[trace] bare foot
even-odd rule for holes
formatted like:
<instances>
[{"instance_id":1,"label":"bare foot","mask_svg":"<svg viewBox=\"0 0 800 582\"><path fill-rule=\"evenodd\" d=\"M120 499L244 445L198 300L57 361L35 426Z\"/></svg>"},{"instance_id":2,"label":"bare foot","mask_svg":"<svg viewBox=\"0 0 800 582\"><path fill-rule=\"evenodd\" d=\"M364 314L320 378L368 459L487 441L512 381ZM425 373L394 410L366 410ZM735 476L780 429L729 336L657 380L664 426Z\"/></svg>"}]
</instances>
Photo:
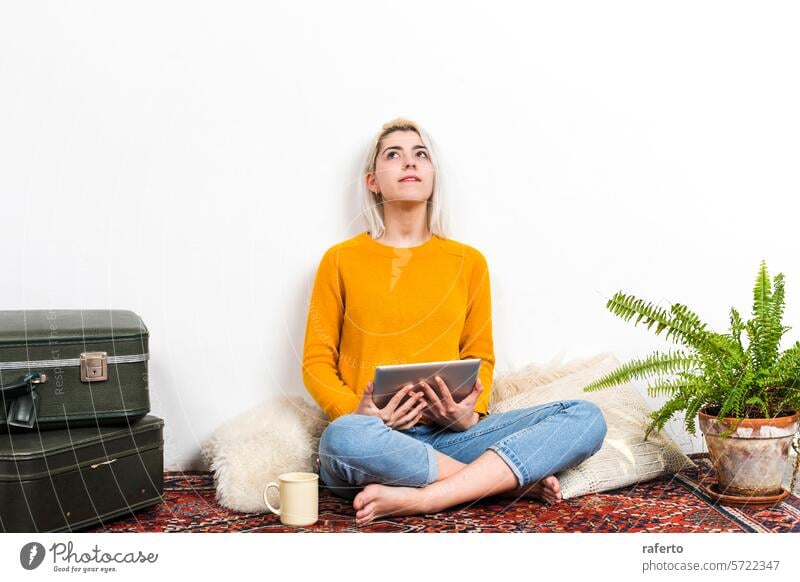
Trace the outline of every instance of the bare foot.
<instances>
[{"instance_id":1,"label":"bare foot","mask_svg":"<svg viewBox=\"0 0 800 582\"><path fill-rule=\"evenodd\" d=\"M366 485L366 487L354 497L353 506L356 511L356 525L360 527L367 524L374 519L391 515L400 516L424 513L420 505L421 499L419 488L407 487L388 486L374 483Z\"/></svg>"},{"instance_id":2,"label":"bare foot","mask_svg":"<svg viewBox=\"0 0 800 582\"><path fill-rule=\"evenodd\" d=\"M537 482L536 486L539 486L541 489L539 498L550 504L554 504L559 502L562 500L560 484L557 478L553 475L544 478ZM535 493L534 496L538 496Z\"/></svg>"},{"instance_id":3,"label":"bare foot","mask_svg":"<svg viewBox=\"0 0 800 582\"><path fill-rule=\"evenodd\" d=\"M523 493L519 488L502 494L503 497L512 497L517 498L521 497L538 499L548 504L554 504L558 503L562 500L560 484L555 476L551 475L542 479L525 491Z\"/></svg>"}]
</instances>

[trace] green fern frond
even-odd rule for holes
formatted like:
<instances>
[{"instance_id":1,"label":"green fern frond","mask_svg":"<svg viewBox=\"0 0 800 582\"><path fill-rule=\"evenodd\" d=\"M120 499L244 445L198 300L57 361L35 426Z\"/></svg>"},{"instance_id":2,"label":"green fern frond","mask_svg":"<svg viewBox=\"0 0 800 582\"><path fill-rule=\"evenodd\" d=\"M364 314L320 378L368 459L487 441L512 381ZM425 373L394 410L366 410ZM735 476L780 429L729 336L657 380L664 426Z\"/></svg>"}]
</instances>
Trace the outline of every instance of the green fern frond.
<instances>
[{"instance_id":1,"label":"green fern frond","mask_svg":"<svg viewBox=\"0 0 800 582\"><path fill-rule=\"evenodd\" d=\"M682 330L685 342L699 354L708 356L707 360L711 365L715 365L721 361L724 361L726 356L737 356L741 353L740 345L727 335L707 331L707 327L696 314L683 304L676 303L670 308L676 323L676 328Z\"/></svg>"},{"instance_id":2,"label":"green fern frond","mask_svg":"<svg viewBox=\"0 0 800 582\"><path fill-rule=\"evenodd\" d=\"M657 324L655 332L657 335L666 328L665 340L671 339L699 351L707 348L705 325L700 322L698 317L684 306L677 304L671 308L672 315L662 308L631 295L627 295L618 291L607 303L606 307L616 315L628 321L635 315L638 316L634 324L638 324L643 319L648 329Z\"/></svg>"},{"instance_id":3,"label":"green fern frond","mask_svg":"<svg viewBox=\"0 0 800 582\"><path fill-rule=\"evenodd\" d=\"M648 436L654 430L661 431L668 420L677 412L685 409L687 404L683 395L678 395L668 401L658 410L650 413L651 423L647 428L643 439L647 440Z\"/></svg>"},{"instance_id":4,"label":"green fern frond","mask_svg":"<svg viewBox=\"0 0 800 582\"><path fill-rule=\"evenodd\" d=\"M637 319L634 324L638 324L645 317L648 330L655 321L666 326L671 323L665 310L639 299L632 295L627 295L621 292L615 293L605 306L615 314L627 321L629 321L634 315L638 315Z\"/></svg>"},{"instance_id":5,"label":"green fern frond","mask_svg":"<svg viewBox=\"0 0 800 582\"><path fill-rule=\"evenodd\" d=\"M750 366L757 372L763 369L762 363L765 358L765 349L763 343L763 338L756 323L753 319L746 322L745 326L748 337L748 347L746 353Z\"/></svg>"},{"instance_id":6,"label":"green fern frond","mask_svg":"<svg viewBox=\"0 0 800 582\"><path fill-rule=\"evenodd\" d=\"M744 400L748 392L748 386L740 382L740 383L729 387L721 406L720 416L743 417Z\"/></svg>"},{"instance_id":7,"label":"green fern frond","mask_svg":"<svg viewBox=\"0 0 800 582\"><path fill-rule=\"evenodd\" d=\"M743 349L741 342L741 332L744 331L745 326L738 311L732 306L730 312L731 336L734 340L735 339L741 349Z\"/></svg>"},{"instance_id":8,"label":"green fern frond","mask_svg":"<svg viewBox=\"0 0 800 582\"><path fill-rule=\"evenodd\" d=\"M782 325L782 321L784 310L784 288L785 280L783 273L779 273L774 277L773 286L773 292L771 297L769 315L765 323L764 333L765 335L765 346L768 358L765 364L768 366L772 365L777 359L779 355L779 345L782 337L786 330Z\"/></svg>"},{"instance_id":9,"label":"green fern frond","mask_svg":"<svg viewBox=\"0 0 800 582\"><path fill-rule=\"evenodd\" d=\"M753 308L752 313L756 321L763 324L769 317L771 293L771 286L765 261L762 258L753 291Z\"/></svg>"},{"instance_id":10,"label":"green fern frond","mask_svg":"<svg viewBox=\"0 0 800 582\"><path fill-rule=\"evenodd\" d=\"M774 381L779 384L784 384L793 380L800 381L800 341L798 341L783 353L775 364L773 373Z\"/></svg>"},{"instance_id":11,"label":"green fern frond","mask_svg":"<svg viewBox=\"0 0 800 582\"><path fill-rule=\"evenodd\" d=\"M769 386L775 387L776 396L774 400L779 402L775 405L775 412L778 413L785 407L792 393L800 392L800 340L786 350L782 354L766 376L765 383Z\"/></svg>"},{"instance_id":12,"label":"green fern frond","mask_svg":"<svg viewBox=\"0 0 800 582\"><path fill-rule=\"evenodd\" d=\"M675 303L670 308L673 315L677 320L683 322L687 329L691 329L700 336L705 332L707 325L702 322L697 314L692 311L685 305L679 303Z\"/></svg>"},{"instance_id":13,"label":"green fern frond","mask_svg":"<svg viewBox=\"0 0 800 582\"><path fill-rule=\"evenodd\" d=\"M687 406L686 409L684 425L688 432L692 434L696 434L696 418L699 411L703 406L707 404L705 396L702 392L696 392Z\"/></svg>"},{"instance_id":14,"label":"green fern frond","mask_svg":"<svg viewBox=\"0 0 800 582\"><path fill-rule=\"evenodd\" d=\"M731 335L712 332L707 332L705 343L710 347L701 351L710 357L709 365L715 366L723 370L729 369L733 365L744 367L746 364L746 355L742 348L741 344L734 339Z\"/></svg>"},{"instance_id":15,"label":"green fern frond","mask_svg":"<svg viewBox=\"0 0 800 582\"><path fill-rule=\"evenodd\" d=\"M657 352L643 359L635 359L622 365L611 372L585 386L582 391L590 392L637 379L643 379L653 373L662 374L672 374L682 371L688 371L694 368L697 362L696 358L681 351L677 350L666 353Z\"/></svg>"},{"instance_id":16,"label":"green fern frond","mask_svg":"<svg viewBox=\"0 0 800 582\"><path fill-rule=\"evenodd\" d=\"M769 366L774 360L774 350L773 343L775 332L773 320L772 288L765 263L762 259L753 290L753 298L752 319L747 323L747 327L750 343L753 348L752 352L756 359L756 369L763 369Z\"/></svg>"},{"instance_id":17,"label":"green fern frond","mask_svg":"<svg viewBox=\"0 0 800 582\"><path fill-rule=\"evenodd\" d=\"M789 411L800 412L800 390L797 389L800 387L800 379L791 385L791 390L784 395L783 399L779 401L775 408L778 413Z\"/></svg>"},{"instance_id":18,"label":"green fern frond","mask_svg":"<svg viewBox=\"0 0 800 582\"><path fill-rule=\"evenodd\" d=\"M690 382L684 379L675 381L658 380L647 386L647 392L649 396L656 398L662 396L672 396L677 393L679 393L690 386Z\"/></svg>"},{"instance_id":19,"label":"green fern frond","mask_svg":"<svg viewBox=\"0 0 800 582\"><path fill-rule=\"evenodd\" d=\"M765 418L769 418L769 408L767 404L761 397L757 396L752 396L745 401L746 405L758 404L761 408L763 412Z\"/></svg>"}]
</instances>

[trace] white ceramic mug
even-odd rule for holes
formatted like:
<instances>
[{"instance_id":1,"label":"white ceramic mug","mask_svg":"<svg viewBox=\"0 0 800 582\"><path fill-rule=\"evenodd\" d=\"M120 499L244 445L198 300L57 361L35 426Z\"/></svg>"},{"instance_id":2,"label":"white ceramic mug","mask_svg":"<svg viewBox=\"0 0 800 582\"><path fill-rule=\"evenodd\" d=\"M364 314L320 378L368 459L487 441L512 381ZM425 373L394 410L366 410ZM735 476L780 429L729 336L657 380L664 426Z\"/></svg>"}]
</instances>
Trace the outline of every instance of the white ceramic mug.
<instances>
[{"instance_id":1,"label":"white ceramic mug","mask_svg":"<svg viewBox=\"0 0 800 582\"><path fill-rule=\"evenodd\" d=\"M278 482L272 482L266 485L263 496L266 504L269 509L280 517L281 523L290 526L305 526L314 524L318 519L318 489L319 475L315 473L303 472L291 472L279 475ZM272 507L268 499L268 493L271 486L279 490L279 508Z\"/></svg>"}]
</instances>

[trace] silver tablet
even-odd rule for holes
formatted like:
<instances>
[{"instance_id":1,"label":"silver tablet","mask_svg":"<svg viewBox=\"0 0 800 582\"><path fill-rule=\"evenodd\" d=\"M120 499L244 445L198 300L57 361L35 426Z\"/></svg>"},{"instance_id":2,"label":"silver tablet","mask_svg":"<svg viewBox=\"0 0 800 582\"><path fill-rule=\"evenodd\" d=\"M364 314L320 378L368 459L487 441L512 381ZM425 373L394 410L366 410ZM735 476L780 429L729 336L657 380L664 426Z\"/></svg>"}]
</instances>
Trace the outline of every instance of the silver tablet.
<instances>
[{"instance_id":1,"label":"silver tablet","mask_svg":"<svg viewBox=\"0 0 800 582\"><path fill-rule=\"evenodd\" d=\"M416 384L423 380L429 384L438 395L439 391L435 376L440 376L449 389L455 402L459 402L468 395L475 385L482 359L465 359L461 360L378 366L375 368L373 400L378 408L383 408L399 390L409 383ZM405 397L400 404L405 403Z\"/></svg>"}]
</instances>

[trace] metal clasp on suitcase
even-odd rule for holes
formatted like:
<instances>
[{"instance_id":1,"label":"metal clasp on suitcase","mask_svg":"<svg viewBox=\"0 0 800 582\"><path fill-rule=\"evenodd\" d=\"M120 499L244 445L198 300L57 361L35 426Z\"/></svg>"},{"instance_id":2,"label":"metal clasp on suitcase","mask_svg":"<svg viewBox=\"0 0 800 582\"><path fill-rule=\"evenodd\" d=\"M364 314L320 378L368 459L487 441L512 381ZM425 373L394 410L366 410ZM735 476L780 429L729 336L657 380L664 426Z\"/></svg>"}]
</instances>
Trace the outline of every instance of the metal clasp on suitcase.
<instances>
[{"instance_id":1,"label":"metal clasp on suitcase","mask_svg":"<svg viewBox=\"0 0 800 582\"><path fill-rule=\"evenodd\" d=\"M80 354L80 378L82 382L87 382L104 381L108 379L107 352L85 352Z\"/></svg>"}]
</instances>

